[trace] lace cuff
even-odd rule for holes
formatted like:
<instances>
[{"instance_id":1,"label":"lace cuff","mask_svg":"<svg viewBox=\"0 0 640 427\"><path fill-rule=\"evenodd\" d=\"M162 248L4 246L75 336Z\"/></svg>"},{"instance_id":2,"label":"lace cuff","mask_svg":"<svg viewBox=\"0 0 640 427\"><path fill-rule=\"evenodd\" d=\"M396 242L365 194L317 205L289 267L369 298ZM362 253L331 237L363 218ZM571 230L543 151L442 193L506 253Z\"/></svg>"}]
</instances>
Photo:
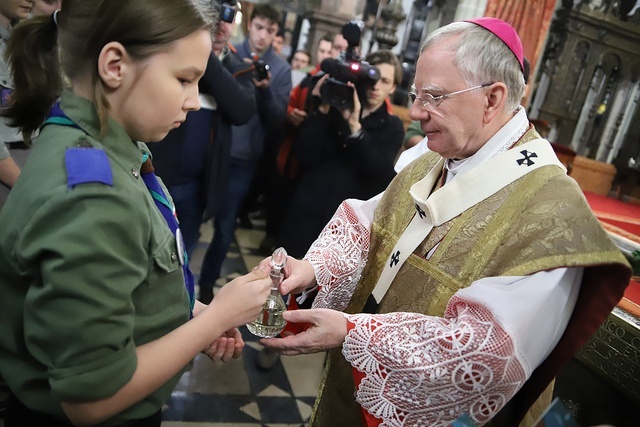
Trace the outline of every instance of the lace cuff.
<instances>
[{"instance_id":1,"label":"lace cuff","mask_svg":"<svg viewBox=\"0 0 640 427\"><path fill-rule=\"evenodd\" d=\"M320 288L313 305L314 308L329 308L342 311L347 307L366 262L370 243L370 223L366 218L359 216L356 212L347 202L343 202L306 254L305 259L311 263L314 269L317 282Z\"/></svg>"},{"instance_id":2,"label":"lace cuff","mask_svg":"<svg viewBox=\"0 0 640 427\"><path fill-rule=\"evenodd\" d=\"M343 347L343 355L350 364L364 375L356 394L357 401L370 413L383 421L381 426L417 425L448 426L461 415L466 413L479 425L486 423L508 402L526 380L525 371L516 356L512 339L494 319L491 313L482 306L474 305L454 296L449 304L444 318L431 317L413 313L396 313L373 315L365 314L349 315L346 319L356 325L348 334Z\"/></svg>"}]
</instances>

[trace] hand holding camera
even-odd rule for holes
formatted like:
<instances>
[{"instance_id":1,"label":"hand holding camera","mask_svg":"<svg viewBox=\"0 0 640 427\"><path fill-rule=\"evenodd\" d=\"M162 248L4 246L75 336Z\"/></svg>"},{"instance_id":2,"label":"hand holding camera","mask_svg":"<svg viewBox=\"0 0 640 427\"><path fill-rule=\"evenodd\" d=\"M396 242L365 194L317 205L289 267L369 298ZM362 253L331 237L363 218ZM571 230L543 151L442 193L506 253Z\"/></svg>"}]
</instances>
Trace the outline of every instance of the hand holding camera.
<instances>
[{"instance_id":1,"label":"hand holding camera","mask_svg":"<svg viewBox=\"0 0 640 427\"><path fill-rule=\"evenodd\" d=\"M343 99L340 103L341 107L339 109L343 117L348 123L352 133L355 132L361 128L360 119L361 107L361 103L357 94L355 84L352 82L347 82L343 84L350 92L351 98L346 103ZM312 91L312 95L321 99L321 103L318 107L318 111L323 114L327 114L331 107L335 105L325 99L322 94L326 92L325 85L329 84L331 80L330 74L324 74L317 82Z\"/></svg>"},{"instance_id":2,"label":"hand holding camera","mask_svg":"<svg viewBox=\"0 0 640 427\"><path fill-rule=\"evenodd\" d=\"M219 13L219 17L220 21L230 23L234 22L236 12L236 8L228 3L224 3L220 4L216 4Z\"/></svg>"},{"instance_id":3,"label":"hand holding camera","mask_svg":"<svg viewBox=\"0 0 640 427\"><path fill-rule=\"evenodd\" d=\"M380 78L380 72L378 68L365 61L360 60L357 54L357 47L360 43L361 29L356 21L349 21L342 29L342 34L348 43L345 60L329 58L324 60L321 64L322 71L331 76L322 86L320 93L322 103L330 105L341 110L354 110L353 100L355 91L360 97L366 97L366 91L375 85Z\"/></svg>"},{"instance_id":4,"label":"hand holding camera","mask_svg":"<svg viewBox=\"0 0 640 427\"><path fill-rule=\"evenodd\" d=\"M315 84L312 91L312 96L316 97L321 99L321 103L318 107L318 110L323 114L327 114L331 106L329 103L322 102L322 87L327 79L329 78L329 74L323 74Z\"/></svg>"},{"instance_id":5,"label":"hand holding camera","mask_svg":"<svg viewBox=\"0 0 640 427\"><path fill-rule=\"evenodd\" d=\"M252 53L252 57L253 59L252 64L254 68L253 73L254 84L258 87L267 87L270 79L270 66L259 58L258 54Z\"/></svg>"}]
</instances>

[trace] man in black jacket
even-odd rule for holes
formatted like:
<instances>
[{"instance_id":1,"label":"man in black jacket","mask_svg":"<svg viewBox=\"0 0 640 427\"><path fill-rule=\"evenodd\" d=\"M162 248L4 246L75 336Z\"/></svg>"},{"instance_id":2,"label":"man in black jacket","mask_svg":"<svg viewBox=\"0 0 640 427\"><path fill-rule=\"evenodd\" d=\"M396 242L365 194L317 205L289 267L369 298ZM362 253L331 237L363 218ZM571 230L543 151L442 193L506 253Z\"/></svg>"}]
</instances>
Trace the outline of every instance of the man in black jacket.
<instances>
[{"instance_id":1,"label":"man in black jacket","mask_svg":"<svg viewBox=\"0 0 640 427\"><path fill-rule=\"evenodd\" d=\"M301 127L294 148L299 167L299 181L283 226L281 230L281 243L293 257L302 257L343 200L350 198L367 199L383 191L394 176L393 163L404 136L403 122L389 112L388 98L401 81L402 73L397 57L390 50L377 50L366 58L369 63L378 67L381 77L377 83L365 91L359 90L360 96L354 94L354 108L340 110L332 106L323 104L319 96L328 76L323 76L313 88L313 105Z\"/></svg>"},{"instance_id":2,"label":"man in black jacket","mask_svg":"<svg viewBox=\"0 0 640 427\"><path fill-rule=\"evenodd\" d=\"M202 222L215 216L219 207L221 194L226 189L231 145L231 126L245 124L257 111L251 74L254 67L238 58L227 43L233 28L233 23L219 21L206 71L199 83L201 109L188 114L186 122L180 127L172 131L159 143L150 145L157 174L164 180L174 201L187 252L190 256L199 238L199 230ZM211 289L207 293L210 301Z\"/></svg>"}]
</instances>

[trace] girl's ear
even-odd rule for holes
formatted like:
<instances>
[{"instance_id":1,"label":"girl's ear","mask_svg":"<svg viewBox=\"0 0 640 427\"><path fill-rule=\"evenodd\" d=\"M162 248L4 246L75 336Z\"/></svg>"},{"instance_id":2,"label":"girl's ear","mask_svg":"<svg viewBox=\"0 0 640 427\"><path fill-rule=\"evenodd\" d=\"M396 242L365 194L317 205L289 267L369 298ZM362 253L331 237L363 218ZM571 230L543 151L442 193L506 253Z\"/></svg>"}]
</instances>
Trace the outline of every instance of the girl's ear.
<instances>
[{"instance_id":1,"label":"girl's ear","mask_svg":"<svg viewBox=\"0 0 640 427\"><path fill-rule=\"evenodd\" d=\"M122 84L123 77L130 65L130 59L123 45L118 42L108 42L102 49L98 58L98 73L102 81L107 88L116 89Z\"/></svg>"}]
</instances>

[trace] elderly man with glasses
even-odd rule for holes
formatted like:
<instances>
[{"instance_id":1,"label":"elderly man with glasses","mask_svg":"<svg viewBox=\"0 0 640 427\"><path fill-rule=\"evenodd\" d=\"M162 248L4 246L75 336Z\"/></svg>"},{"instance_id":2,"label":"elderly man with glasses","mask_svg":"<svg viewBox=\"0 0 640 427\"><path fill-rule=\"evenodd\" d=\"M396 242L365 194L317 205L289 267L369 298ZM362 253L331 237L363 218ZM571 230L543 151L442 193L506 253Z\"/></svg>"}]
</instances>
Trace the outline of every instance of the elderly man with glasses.
<instances>
[{"instance_id":1,"label":"elderly man with glasses","mask_svg":"<svg viewBox=\"0 0 640 427\"><path fill-rule=\"evenodd\" d=\"M567 174L548 143L532 128L520 103L525 87L523 49L515 29L496 18L480 18L445 26L430 34L422 47L416 71L411 118L420 122L430 151L406 166L381 195L367 201L345 200L302 260L289 260L281 292L294 293L320 287L312 309L284 312L287 322L310 324L304 332L282 338L262 339L262 344L288 355L331 350L311 426L401 425L448 426L462 416L469 416L476 425L530 425L549 404L554 377L601 324L622 295L631 274L628 264L591 212L577 184Z\"/></svg>"}]
</instances>

